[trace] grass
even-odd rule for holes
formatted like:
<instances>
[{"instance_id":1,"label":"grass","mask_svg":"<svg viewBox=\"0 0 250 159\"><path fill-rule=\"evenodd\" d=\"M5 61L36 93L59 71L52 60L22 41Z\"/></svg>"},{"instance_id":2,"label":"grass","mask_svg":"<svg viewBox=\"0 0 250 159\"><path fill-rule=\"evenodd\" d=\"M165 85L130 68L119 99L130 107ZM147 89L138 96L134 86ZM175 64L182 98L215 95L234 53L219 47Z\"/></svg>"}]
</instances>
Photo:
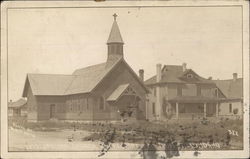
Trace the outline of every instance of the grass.
<instances>
[{"instance_id":1,"label":"grass","mask_svg":"<svg viewBox=\"0 0 250 159\"><path fill-rule=\"evenodd\" d=\"M123 143L125 146L125 143L137 143L142 144L146 142L149 143L151 142L156 145L160 145L166 143L167 141L176 142L183 146L184 145L183 149L188 149L187 145L190 143L218 143L221 145L221 149L243 149L243 121L239 119L240 120L223 119L215 122L211 121L205 122L199 121L181 120L173 122L157 122L138 121L131 123L111 123L97 122L91 123L69 122L47 121L35 123L31 123L27 122L25 118L21 119L9 119L9 126L17 127L18 128L31 129L35 131L54 131L67 129L78 130L83 130L92 132L90 136L82 138L82 141L102 141L105 143ZM238 132L238 136L230 135L227 130L233 130Z\"/></svg>"}]
</instances>

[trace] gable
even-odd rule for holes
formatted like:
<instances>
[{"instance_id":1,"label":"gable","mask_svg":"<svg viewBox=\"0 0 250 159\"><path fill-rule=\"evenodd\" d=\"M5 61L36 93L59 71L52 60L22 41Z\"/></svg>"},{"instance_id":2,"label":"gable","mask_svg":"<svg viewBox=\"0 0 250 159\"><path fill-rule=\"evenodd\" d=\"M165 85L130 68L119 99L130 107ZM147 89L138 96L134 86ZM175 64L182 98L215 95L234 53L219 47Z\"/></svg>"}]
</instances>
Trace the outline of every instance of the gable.
<instances>
[{"instance_id":1,"label":"gable","mask_svg":"<svg viewBox=\"0 0 250 159\"><path fill-rule=\"evenodd\" d=\"M74 76L75 74L75 78L70 84L65 92L65 94L69 95L71 94L88 93L92 91L107 75L111 71L112 71L121 60L122 59L118 59L114 64L109 66L110 67L106 67L106 63L99 64L84 68L76 70L73 74Z\"/></svg>"},{"instance_id":2,"label":"gable","mask_svg":"<svg viewBox=\"0 0 250 159\"><path fill-rule=\"evenodd\" d=\"M113 78L110 76L117 76L119 72L122 72L122 70L127 70L130 74L131 76L142 89L146 92L148 92L148 90L143 83L139 78L137 75L132 69L126 62L124 59L122 59L112 68L113 69L109 71L105 76L96 86L92 91L96 90L98 87L102 87L102 85L106 85L110 83L111 79L108 78ZM115 75L113 75L111 74L115 73Z\"/></svg>"},{"instance_id":3,"label":"gable","mask_svg":"<svg viewBox=\"0 0 250 159\"><path fill-rule=\"evenodd\" d=\"M184 72L183 73L179 78L185 81L190 82L196 82L200 81L199 75L194 72L194 71L190 69Z\"/></svg>"},{"instance_id":4,"label":"gable","mask_svg":"<svg viewBox=\"0 0 250 159\"><path fill-rule=\"evenodd\" d=\"M165 65L162 70L162 75L160 83L213 83L212 81L204 78L200 76L191 69L188 69L184 72L183 73L182 66L174 65ZM146 85L150 85L157 84L156 80L156 76L154 76L144 82Z\"/></svg>"},{"instance_id":5,"label":"gable","mask_svg":"<svg viewBox=\"0 0 250 159\"><path fill-rule=\"evenodd\" d=\"M243 80L244 79L240 78L235 81L233 79L227 80L215 80L213 81L217 84L216 85L224 95L228 98L242 98L243 96Z\"/></svg>"},{"instance_id":6,"label":"gable","mask_svg":"<svg viewBox=\"0 0 250 159\"><path fill-rule=\"evenodd\" d=\"M29 88L29 85L32 91L33 95L63 95L65 94L65 90L67 89L69 85L75 77L76 76L68 75L64 75L46 74L28 74L26 78L23 94L23 97L27 97L28 86Z\"/></svg>"}]
</instances>

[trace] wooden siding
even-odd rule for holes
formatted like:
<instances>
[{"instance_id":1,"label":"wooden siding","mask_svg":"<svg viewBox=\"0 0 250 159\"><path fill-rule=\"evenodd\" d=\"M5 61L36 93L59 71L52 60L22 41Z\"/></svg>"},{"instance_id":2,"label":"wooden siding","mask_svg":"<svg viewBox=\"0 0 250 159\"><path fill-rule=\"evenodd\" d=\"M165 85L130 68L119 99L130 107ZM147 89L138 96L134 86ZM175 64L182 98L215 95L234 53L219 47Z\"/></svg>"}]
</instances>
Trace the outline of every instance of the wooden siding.
<instances>
[{"instance_id":1,"label":"wooden siding","mask_svg":"<svg viewBox=\"0 0 250 159\"><path fill-rule=\"evenodd\" d=\"M38 109L38 120L46 120L50 119L50 107L51 105L55 105L55 118L60 119L66 118L64 117L64 113L60 113L62 112L65 112L65 97L57 96L39 96L37 97Z\"/></svg>"},{"instance_id":2,"label":"wooden siding","mask_svg":"<svg viewBox=\"0 0 250 159\"><path fill-rule=\"evenodd\" d=\"M219 115L222 116L234 115L233 113L234 108L235 109L238 109L238 113L236 114L235 115L243 115L243 106L242 102L238 101L240 102L226 102L220 103L219 110ZM232 112L229 111L229 104L233 105L232 106Z\"/></svg>"},{"instance_id":3,"label":"wooden siding","mask_svg":"<svg viewBox=\"0 0 250 159\"><path fill-rule=\"evenodd\" d=\"M51 105L55 105L55 116L53 116L57 119L64 120L92 120L93 118L93 113L92 109L94 104L93 99L89 97L86 95L73 95L69 96L41 96L37 97L38 105L38 120L46 120L50 119L50 107ZM84 103L85 100L88 101L88 106L87 103Z\"/></svg>"},{"instance_id":4,"label":"wooden siding","mask_svg":"<svg viewBox=\"0 0 250 159\"><path fill-rule=\"evenodd\" d=\"M131 87L135 90L138 95L140 96L141 100L139 107L142 111L141 114L145 119L146 114L145 113L145 107L146 93L145 91L129 70L125 65L126 64L121 63L118 67L115 68L111 74L101 82L99 86L94 91L96 102L93 112L94 112L94 120L102 120L100 119L107 120L119 120L120 118L118 114L118 109L114 106L107 102L105 102L105 109L103 110L99 110L99 107L98 98L102 97L106 100L119 85L129 83Z\"/></svg>"}]
</instances>

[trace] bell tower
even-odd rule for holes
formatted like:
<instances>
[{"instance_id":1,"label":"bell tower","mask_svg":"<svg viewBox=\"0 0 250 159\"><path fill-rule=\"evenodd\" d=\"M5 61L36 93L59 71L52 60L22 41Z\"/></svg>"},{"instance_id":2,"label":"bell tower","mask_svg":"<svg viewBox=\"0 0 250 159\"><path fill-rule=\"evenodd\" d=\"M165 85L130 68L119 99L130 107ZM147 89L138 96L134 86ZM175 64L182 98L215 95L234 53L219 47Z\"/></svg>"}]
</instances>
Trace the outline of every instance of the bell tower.
<instances>
[{"instance_id":1,"label":"bell tower","mask_svg":"<svg viewBox=\"0 0 250 159\"><path fill-rule=\"evenodd\" d=\"M120 31L116 20L117 16L117 14L113 14L114 20L109 37L107 42L108 50L107 65L109 65L109 63L113 63L118 60L118 59L123 58L123 47L124 43L122 39Z\"/></svg>"}]
</instances>

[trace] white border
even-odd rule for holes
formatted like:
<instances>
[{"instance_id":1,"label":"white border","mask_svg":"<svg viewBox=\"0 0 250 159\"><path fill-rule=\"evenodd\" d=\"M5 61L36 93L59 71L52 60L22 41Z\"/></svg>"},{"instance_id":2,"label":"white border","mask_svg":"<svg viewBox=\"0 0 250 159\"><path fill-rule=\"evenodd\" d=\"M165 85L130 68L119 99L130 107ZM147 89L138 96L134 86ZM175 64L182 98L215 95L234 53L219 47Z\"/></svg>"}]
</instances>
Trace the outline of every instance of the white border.
<instances>
[{"instance_id":1,"label":"white border","mask_svg":"<svg viewBox=\"0 0 250 159\"><path fill-rule=\"evenodd\" d=\"M65 7L83 7L90 6L94 7L113 6L174 6L196 6L219 5L242 5L243 11L243 58L244 64L243 68L244 78L244 135L244 151L202 151L198 158L249 158L249 67L249 5L248 1L197 1L155 1L124 1L120 2L116 1L100 2L66 1L65 2L59 1L50 1L42 2L32 1L14 2L6 1L1 4L1 147L1 158L68 158L97 158L99 152L8 152L7 145L7 104L7 65L6 22L6 9L9 7ZM134 152L110 152L99 158L141 158L135 150ZM193 152L189 151L190 152L181 152L181 158L194 158Z\"/></svg>"}]
</instances>

